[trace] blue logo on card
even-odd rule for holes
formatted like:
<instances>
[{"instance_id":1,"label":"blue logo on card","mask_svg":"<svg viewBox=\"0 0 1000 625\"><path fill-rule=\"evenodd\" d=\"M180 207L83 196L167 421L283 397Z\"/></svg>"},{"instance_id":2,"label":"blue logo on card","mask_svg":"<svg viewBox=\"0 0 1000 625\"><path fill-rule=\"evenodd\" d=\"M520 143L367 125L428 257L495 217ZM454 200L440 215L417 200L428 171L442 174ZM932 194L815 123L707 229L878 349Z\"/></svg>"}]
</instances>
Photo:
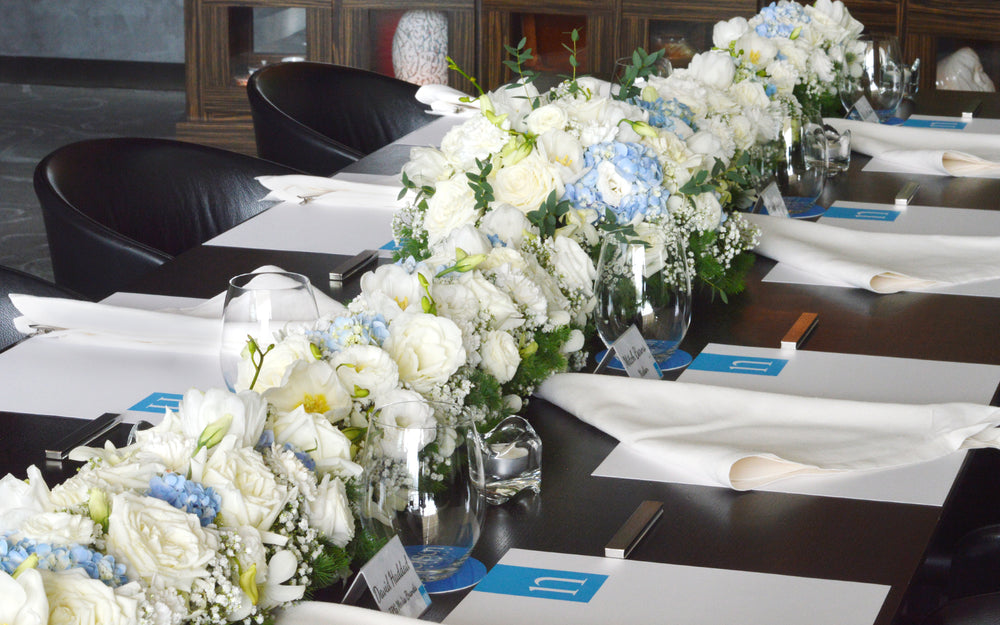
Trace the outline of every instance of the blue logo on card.
<instances>
[{"instance_id":1,"label":"blue logo on card","mask_svg":"<svg viewBox=\"0 0 1000 625\"><path fill-rule=\"evenodd\" d=\"M959 121L941 120L913 119L909 119L901 125L910 127L931 128L957 130L961 130L968 126L966 122Z\"/></svg>"},{"instance_id":2,"label":"blue logo on card","mask_svg":"<svg viewBox=\"0 0 1000 625\"><path fill-rule=\"evenodd\" d=\"M874 209L850 208L836 205L832 205L826 212L824 216L833 218L893 222L900 215L900 211L885 209Z\"/></svg>"},{"instance_id":3,"label":"blue logo on card","mask_svg":"<svg viewBox=\"0 0 1000 625\"><path fill-rule=\"evenodd\" d=\"M154 392L129 408L129 410L162 414L168 408L172 410L177 410L179 406L180 402L183 398L183 394L178 394L158 392Z\"/></svg>"},{"instance_id":4,"label":"blue logo on card","mask_svg":"<svg viewBox=\"0 0 1000 625\"><path fill-rule=\"evenodd\" d=\"M707 353L703 352L689 365L689 369L707 371L742 374L770 376L778 376L781 371L788 361L786 359L749 357Z\"/></svg>"},{"instance_id":5,"label":"blue logo on card","mask_svg":"<svg viewBox=\"0 0 1000 625\"><path fill-rule=\"evenodd\" d=\"M401 249L401 246L399 245L394 241L390 241L379 248L381 250L391 251L395 251Z\"/></svg>"},{"instance_id":6,"label":"blue logo on card","mask_svg":"<svg viewBox=\"0 0 1000 625\"><path fill-rule=\"evenodd\" d=\"M597 574L534 568L497 564L475 588L479 591L501 594L586 603L590 601L609 576Z\"/></svg>"}]
</instances>

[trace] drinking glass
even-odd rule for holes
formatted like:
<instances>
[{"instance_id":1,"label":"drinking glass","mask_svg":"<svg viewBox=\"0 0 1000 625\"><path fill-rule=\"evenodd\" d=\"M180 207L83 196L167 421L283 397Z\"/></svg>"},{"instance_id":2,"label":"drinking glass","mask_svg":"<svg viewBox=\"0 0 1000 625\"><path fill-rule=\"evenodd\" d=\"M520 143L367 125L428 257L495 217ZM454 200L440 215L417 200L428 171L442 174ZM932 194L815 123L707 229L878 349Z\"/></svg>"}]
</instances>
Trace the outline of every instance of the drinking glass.
<instances>
[{"instance_id":1,"label":"drinking glass","mask_svg":"<svg viewBox=\"0 0 1000 625\"><path fill-rule=\"evenodd\" d=\"M253 337L262 350L276 342L276 335L288 322L306 322L316 320L319 315L311 284L306 276L290 272L269 271L244 274L233 277L229 282L223 312L220 362L224 379L229 390L236 390L240 369L250 367L249 363L243 364L243 352L247 347L248 337Z\"/></svg>"},{"instance_id":2,"label":"drinking glass","mask_svg":"<svg viewBox=\"0 0 1000 625\"><path fill-rule=\"evenodd\" d=\"M865 35L858 39L858 62L861 66L847 71L840 87L840 99L849 113L862 96L866 98L873 108L881 121L888 119L895 111L903 96L904 90L904 71L899 43L894 35Z\"/></svg>"},{"instance_id":3,"label":"drinking glass","mask_svg":"<svg viewBox=\"0 0 1000 625\"><path fill-rule=\"evenodd\" d=\"M459 407L441 402L408 401L385 405L374 413L369 424L362 461L360 521L367 531L375 536L387 538L398 535L421 580L426 583L450 577L464 564L480 536L486 508L483 461L478 433L471 421L462 417Z\"/></svg>"},{"instance_id":4,"label":"drinking glass","mask_svg":"<svg viewBox=\"0 0 1000 625\"><path fill-rule=\"evenodd\" d=\"M680 236L666 236L665 240L654 243L610 237L602 243L597 269L595 323L599 336L608 348L634 323L637 327L656 361L662 363L668 360L686 334L691 315L691 281L685 245Z\"/></svg>"}]
</instances>

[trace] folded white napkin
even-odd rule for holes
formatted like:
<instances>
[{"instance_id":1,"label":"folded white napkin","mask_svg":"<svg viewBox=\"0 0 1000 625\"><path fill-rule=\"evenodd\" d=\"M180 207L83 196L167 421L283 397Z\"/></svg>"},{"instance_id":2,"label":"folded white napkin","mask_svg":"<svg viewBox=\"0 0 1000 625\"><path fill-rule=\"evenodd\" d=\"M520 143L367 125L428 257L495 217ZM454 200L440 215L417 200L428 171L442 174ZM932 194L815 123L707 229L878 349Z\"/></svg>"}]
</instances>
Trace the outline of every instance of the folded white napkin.
<instances>
[{"instance_id":1,"label":"folded white napkin","mask_svg":"<svg viewBox=\"0 0 1000 625\"><path fill-rule=\"evenodd\" d=\"M415 96L418 101L431 107L430 113L445 116L472 116L480 110L479 101L475 97L469 102L462 101L462 98L471 98L469 95L446 85L433 84L431 85L424 85L419 88Z\"/></svg>"},{"instance_id":2,"label":"folded white napkin","mask_svg":"<svg viewBox=\"0 0 1000 625\"><path fill-rule=\"evenodd\" d=\"M851 130L851 149L889 163L906 171L938 175L1000 178L1000 134L966 132L962 130L954 130L887 125L827 117L824 121L840 131Z\"/></svg>"},{"instance_id":3,"label":"folded white napkin","mask_svg":"<svg viewBox=\"0 0 1000 625\"><path fill-rule=\"evenodd\" d=\"M299 203L313 203L332 206L367 207L387 207L396 208L405 206L405 202L398 199L401 186L384 185L315 176L293 174L278 176L260 176L255 179L271 191L263 200L274 200Z\"/></svg>"},{"instance_id":4,"label":"folded white napkin","mask_svg":"<svg viewBox=\"0 0 1000 625\"><path fill-rule=\"evenodd\" d=\"M118 347L183 350L188 351L217 351L219 346L222 312L226 293L223 292L197 306L185 309L149 310L69 299L44 297L13 293L9 295L11 302L24 315L13 320L19 332L29 335L44 331L46 337ZM345 310L344 306L318 290L313 289L320 315L339 314ZM255 269L256 273L282 270L271 265Z\"/></svg>"},{"instance_id":5,"label":"folded white napkin","mask_svg":"<svg viewBox=\"0 0 1000 625\"><path fill-rule=\"evenodd\" d=\"M705 385L586 374L560 374L547 379L535 393L658 462L696 472L720 484L739 490L756 488L782 478L798 475L888 468L931 460L961 449L1000 446L1000 408L968 403L909 405L800 397Z\"/></svg>"},{"instance_id":6,"label":"folded white napkin","mask_svg":"<svg viewBox=\"0 0 1000 625\"><path fill-rule=\"evenodd\" d=\"M755 251L760 254L802 270L826 277L848 285L881 293L920 290L1000 278L1000 237L977 236L897 234L859 231L805 221L746 213L745 217L762 230L761 240Z\"/></svg>"},{"instance_id":7,"label":"folded white napkin","mask_svg":"<svg viewBox=\"0 0 1000 625\"><path fill-rule=\"evenodd\" d=\"M297 625L301 624L320 625L409 625L423 622L418 619L343 604L312 601L302 601L282 610L277 614L276 625Z\"/></svg>"}]
</instances>

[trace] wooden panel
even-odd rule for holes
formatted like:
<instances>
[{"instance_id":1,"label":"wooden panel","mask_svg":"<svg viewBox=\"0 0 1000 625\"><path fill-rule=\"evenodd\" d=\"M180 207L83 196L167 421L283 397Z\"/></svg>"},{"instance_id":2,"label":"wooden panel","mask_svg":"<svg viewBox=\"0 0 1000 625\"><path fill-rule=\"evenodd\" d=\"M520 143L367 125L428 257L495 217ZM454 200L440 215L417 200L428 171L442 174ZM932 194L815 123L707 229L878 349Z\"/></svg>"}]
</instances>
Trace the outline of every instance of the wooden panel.
<instances>
[{"instance_id":1,"label":"wooden panel","mask_svg":"<svg viewBox=\"0 0 1000 625\"><path fill-rule=\"evenodd\" d=\"M853 16L865 26L865 32L894 34L902 40L903 16L903 8L902 3L906 0L845 0L845 4Z\"/></svg>"}]
</instances>

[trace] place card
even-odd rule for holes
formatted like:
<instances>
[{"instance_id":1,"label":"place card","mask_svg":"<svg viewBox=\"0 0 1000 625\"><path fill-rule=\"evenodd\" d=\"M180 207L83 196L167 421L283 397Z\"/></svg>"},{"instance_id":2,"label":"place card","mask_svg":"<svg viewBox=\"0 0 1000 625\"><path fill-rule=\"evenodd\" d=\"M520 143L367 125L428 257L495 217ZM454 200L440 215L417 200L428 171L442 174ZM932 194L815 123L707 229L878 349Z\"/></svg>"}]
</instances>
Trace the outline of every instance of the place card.
<instances>
[{"instance_id":1,"label":"place card","mask_svg":"<svg viewBox=\"0 0 1000 625\"><path fill-rule=\"evenodd\" d=\"M768 215L787 218L790 216L787 206L778 186L775 182L770 182L760 193L758 199L759 204L765 208Z\"/></svg>"},{"instance_id":2,"label":"place card","mask_svg":"<svg viewBox=\"0 0 1000 625\"><path fill-rule=\"evenodd\" d=\"M419 578L398 536L394 537L361 568L345 594L343 603L352 604L358 600L367 587L380 611L416 618L419 617L431 603L430 597Z\"/></svg>"},{"instance_id":3,"label":"place card","mask_svg":"<svg viewBox=\"0 0 1000 625\"><path fill-rule=\"evenodd\" d=\"M865 96L861 96L853 105L852 110L857 113L861 120L865 122L879 123L879 118L873 107Z\"/></svg>"}]
</instances>

